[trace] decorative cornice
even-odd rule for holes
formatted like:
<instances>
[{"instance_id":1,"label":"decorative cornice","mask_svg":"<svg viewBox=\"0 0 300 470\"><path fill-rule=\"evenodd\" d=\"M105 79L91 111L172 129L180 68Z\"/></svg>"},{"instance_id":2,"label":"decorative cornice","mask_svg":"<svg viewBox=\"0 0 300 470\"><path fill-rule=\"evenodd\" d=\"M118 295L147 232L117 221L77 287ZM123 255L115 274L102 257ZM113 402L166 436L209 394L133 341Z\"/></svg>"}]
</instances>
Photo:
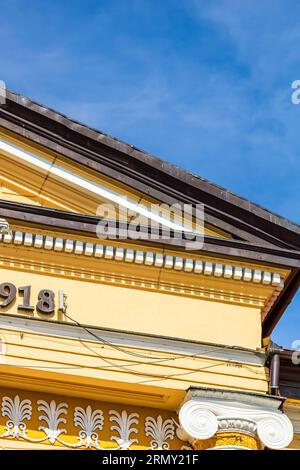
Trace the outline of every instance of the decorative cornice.
<instances>
[{"instance_id":1,"label":"decorative cornice","mask_svg":"<svg viewBox=\"0 0 300 470\"><path fill-rule=\"evenodd\" d=\"M70 278L73 280L77 280L110 285L121 287L132 288L160 292L167 294L196 298L204 300L241 305L259 308L263 308L266 301L266 296L249 294L242 289L236 284L237 290L233 291L231 283L228 290L217 285L213 286L207 286L205 282L207 278L202 277L201 282L191 282L188 277L165 281L159 275L161 270L156 270L156 276L152 270L148 279L147 272L135 271L129 274L127 270L122 273L122 267L125 268L127 263L117 265L121 272L117 272L117 269L112 269L111 265L104 263L98 263L98 260L94 260L98 264L92 266L88 263L84 263L80 266L68 265L66 261L67 256L65 259L59 257L56 261L55 277ZM46 261L45 257L35 257L37 258L23 256L23 258L11 252L7 257L4 249L0 257L0 267L3 269L14 269L20 271L53 276L53 263ZM36 250L39 255L40 250ZM194 277L193 281L197 281Z\"/></svg>"},{"instance_id":2,"label":"decorative cornice","mask_svg":"<svg viewBox=\"0 0 300 470\"><path fill-rule=\"evenodd\" d=\"M242 281L249 283L271 286L281 290L284 286L284 280L279 273L254 269L244 266L235 266L218 262L204 260L181 256L175 256L159 252L149 251L127 247L94 243L90 241L84 241L77 239L69 239L36 233L19 231L11 231L11 232L0 236L0 242L4 243L56 252L61 252L80 256L97 258L105 260L135 264L158 268L162 268L179 272L198 274L209 277L222 278L226 280Z\"/></svg>"},{"instance_id":3,"label":"decorative cornice","mask_svg":"<svg viewBox=\"0 0 300 470\"><path fill-rule=\"evenodd\" d=\"M271 310L272 306L275 305L275 304L281 293L283 289L282 284L279 284L274 290L271 296L269 297L261 311L261 318L263 322Z\"/></svg>"}]
</instances>

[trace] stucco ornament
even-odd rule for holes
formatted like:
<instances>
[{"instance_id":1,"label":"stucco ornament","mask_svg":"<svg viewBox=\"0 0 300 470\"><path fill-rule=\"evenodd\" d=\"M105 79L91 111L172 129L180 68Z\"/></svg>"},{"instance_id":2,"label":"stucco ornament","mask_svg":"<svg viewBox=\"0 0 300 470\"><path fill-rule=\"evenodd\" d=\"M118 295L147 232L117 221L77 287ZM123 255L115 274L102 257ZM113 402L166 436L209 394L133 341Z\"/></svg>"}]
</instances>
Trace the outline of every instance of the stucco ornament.
<instances>
[{"instance_id":1,"label":"stucco ornament","mask_svg":"<svg viewBox=\"0 0 300 470\"><path fill-rule=\"evenodd\" d=\"M182 406L179 412L179 418L181 429L178 434L184 437L188 437L189 443L199 439L208 439L212 437L217 433L228 432L236 432L255 437L257 435L263 445L271 449L281 449L288 446L293 438L293 427L288 417L278 410L270 407L265 409L261 406L250 405L233 401L229 404L226 404L226 400L212 400L192 399L185 402Z\"/></svg>"},{"instance_id":2,"label":"stucco ornament","mask_svg":"<svg viewBox=\"0 0 300 470\"><path fill-rule=\"evenodd\" d=\"M76 427L80 427L81 429L79 432L79 441L78 446L84 446L87 448L95 447L93 448L99 448L99 438L98 434L95 430L102 430L104 421L103 411L98 409L93 411L90 405L85 408L80 407L76 407L74 414L74 423Z\"/></svg>"},{"instance_id":3,"label":"stucco ornament","mask_svg":"<svg viewBox=\"0 0 300 470\"><path fill-rule=\"evenodd\" d=\"M257 434L260 439L268 448L273 449L280 449L288 446L293 438L293 427L289 419L286 415L282 414L280 415L276 415L261 417L258 423L257 428Z\"/></svg>"},{"instance_id":4,"label":"stucco ornament","mask_svg":"<svg viewBox=\"0 0 300 470\"><path fill-rule=\"evenodd\" d=\"M207 439L213 436L217 432L218 428L218 423L216 415L206 407L199 406L198 402L191 400L183 405L180 410L179 415L179 420L184 430L187 434L191 436L195 439Z\"/></svg>"},{"instance_id":5,"label":"stucco ornament","mask_svg":"<svg viewBox=\"0 0 300 470\"><path fill-rule=\"evenodd\" d=\"M77 438L72 430L68 436L61 436L68 431L60 425L67 424L67 418L72 419L68 411L69 405L64 402L37 400L38 421L44 421L44 425L37 426L41 436L37 438L36 422L32 420L33 406L31 399L20 399L19 395L11 397L6 396L2 397L2 416L8 417L3 434L0 434L0 438L11 437L16 440L23 439L31 443L46 443L53 446L59 444L72 449L84 447L88 449L92 448L98 450L111 450L111 447L107 448L101 446L98 431L103 431L104 421L104 412L99 409L94 409L89 405L85 407L76 406L74 410L73 421L74 426L79 428ZM135 426L139 424L139 413L129 413L125 410L119 411L109 410L112 434L109 439L118 443L116 450L128 450L135 443L139 442L138 435L152 437L150 449L170 449L170 441L174 439L176 422L171 418L163 419L160 415L156 417L147 417L145 421L145 434ZM25 424L25 420L30 421L30 426Z\"/></svg>"},{"instance_id":6,"label":"stucco ornament","mask_svg":"<svg viewBox=\"0 0 300 470\"><path fill-rule=\"evenodd\" d=\"M66 415L68 406L66 403L61 403L57 405L55 401L53 400L49 403L43 400L38 400L38 411L46 413L44 415L40 415L38 419L41 421L46 421L47 427L43 426L39 426L39 430L43 430L46 434L51 444L53 444L62 433L67 433L66 429L59 428L60 423L66 424L66 419L61 415Z\"/></svg>"},{"instance_id":7,"label":"stucco ornament","mask_svg":"<svg viewBox=\"0 0 300 470\"><path fill-rule=\"evenodd\" d=\"M229 418L221 416L223 417L219 418L218 419L218 431L220 432L224 431L225 432L229 430L230 432L234 431L243 433L245 434L254 435L257 429L257 425L256 422L250 419L229 417Z\"/></svg>"},{"instance_id":8,"label":"stucco ornament","mask_svg":"<svg viewBox=\"0 0 300 470\"><path fill-rule=\"evenodd\" d=\"M132 444L138 442L137 438L130 439L131 434L137 434L138 432L137 428L131 426L138 424L138 420L139 416L137 413L132 413L128 415L127 411L124 410L120 413L114 410L109 410L110 417L110 421L118 423L110 427L113 432L114 430L118 432L119 436L112 436L111 439L117 442L119 446L118 448L122 450L128 450Z\"/></svg>"},{"instance_id":9,"label":"stucco ornament","mask_svg":"<svg viewBox=\"0 0 300 470\"><path fill-rule=\"evenodd\" d=\"M153 417L147 417L145 421L145 430L146 436L150 436L154 439L150 442L150 446L152 450L169 450L170 446L167 441L168 439L173 440L175 432L175 427L172 419L168 419L164 420L160 414L155 420Z\"/></svg>"},{"instance_id":10,"label":"stucco ornament","mask_svg":"<svg viewBox=\"0 0 300 470\"><path fill-rule=\"evenodd\" d=\"M12 399L6 396L2 398L2 416L5 417L5 416L9 418L6 424L6 431L1 437L11 436L15 438L21 437L26 438L26 425L23 420L30 420L32 416L32 408L31 401L28 399L20 400L19 394Z\"/></svg>"}]
</instances>

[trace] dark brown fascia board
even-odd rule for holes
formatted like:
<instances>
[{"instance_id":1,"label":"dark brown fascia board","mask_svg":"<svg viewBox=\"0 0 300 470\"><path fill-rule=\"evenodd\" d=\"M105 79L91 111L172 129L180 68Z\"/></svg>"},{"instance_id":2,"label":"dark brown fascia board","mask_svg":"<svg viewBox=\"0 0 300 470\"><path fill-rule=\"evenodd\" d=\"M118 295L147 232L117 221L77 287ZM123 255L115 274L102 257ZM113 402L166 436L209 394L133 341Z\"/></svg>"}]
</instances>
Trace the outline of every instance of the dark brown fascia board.
<instances>
[{"instance_id":1,"label":"dark brown fascia board","mask_svg":"<svg viewBox=\"0 0 300 470\"><path fill-rule=\"evenodd\" d=\"M38 104L20 95L8 91L6 107L0 107L0 125L39 144L47 147L70 158L79 163L122 182L160 201L170 203L177 201L192 203L202 202L206 205L207 219L214 225L213 221L215 217L215 226L222 228L220 221L227 225L227 230L238 238L245 239L245 235L249 234L248 241L259 242L289 248L300 248L300 226L271 212L212 183L122 142L81 124L44 106Z\"/></svg>"},{"instance_id":2,"label":"dark brown fascia board","mask_svg":"<svg viewBox=\"0 0 300 470\"><path fill-rule=\"evenodd\" d=\"M229 258L243 259L262 264L269 264L285 268L300 269L300 252L276 247L269 247L261 246L238 240L207 236L204 237L204 244L202 250L186 250L186 238L179 232L171 232L171 236L167 239L149 240L149 227L140 227L140 238L139 242L147 244L156 245L162 249L166 248L170 249L183 250L187 253L206 253L215 254ZM88 236L96 236L96 227L100 219L94 216L83 215L39 206L27 205L9 201L0 200L0 213L2 217L7 218L11 223L15 221L22 224L36 225L38 227L47 227L54 231L72 231L78 234ZM118 226L123 229L127 229L128 225L126 223L118 222ZM162 237L163 233L161 230L156 233ZM136 243L133 239L127 242Z\"/></svg>"},{"instance_id":3,"label":"dark brown fascia board","mask_svg":"<svg viewBox=\"0 0 300 470\"><path fill-rule=\"evenodd\" d=\"M184 196L174 189L167 186L162 187L157 181L153 182L147 175L141 175L128 169L125 165L118 167L116 164L112 166L111 161L100 162L99 158L105 159L105 155L99 156L97 161L90 158L96 158L95 155L91 155L90 149L75 147L66 140L60 138L47 135L43 129L39 129L34 131L30 130L33 126L27 122L15 124L17 120L15 116L10 120L1 117L1 108L0 110L0 125L16 134L26 138L53 151L57 152L78 164L84 166L101 173L108 177L120 182L157 200L170 205L177 201L194 204L200 201L193 198ZM227 214L219 214L218 210L209 208L206 204L205 213L205 222L210 225L231 234L234 238L245 240L256 243L264 244L268 246L281 246L289 248L290 245L276 239L273 241L274 237L265 234L258 229L254 228L239 220L234 220Z\"/></svg>"},{"instance_id":4,"label":"dark brown fascia board","mask_svg":"<svg viewBox=\"0 0 300 470\"><path fill-rule=\"evenodd\" d=\"M299 389L300 387L300 364L295 364L293 361L293 355L296 353L298 360L300 357L300 351L298 350L294 350L283 348L279 351L280 359L280 365L281 363L280 369L284 371L284 374L287 379L288 372L292 373L290 374L291 376L290 378L291 380L296 376L294 375L298 376L299 384Z\"/></svg>"},{"instance_id":5,"label":"dark brown fascia board","mask_svg":"<svg viewBox=\"0 0 300 470\"><path fill-rule=\"evenodd\" d=\"M268 314L263 321L262 328L262 336L266 337L270 336L275 327L284 313L288 306L291 302L297 291L300 286L300 270L293 270L290 275L285 284L285 288L280 294L272 308Z\"/></svg>"},{"instance_id":6,"label":"dark brown fascia board","mask_svg":"<svg viewBox=\"0 0 300 470\"><path fill-rule=\"evenodd\" d=\"M287 361L291 366L292 364L292 357L295 351L295 350L288 349L286 348L282 348L279 353L280 355L280 359L284 361ZM299 375L300 373L300 364L299 366Z\"/></svg>"},{"instance_id":7,"label":"dark brown fascia board","mask_svg":"<svg viewBox=\"0 0 300 470\"><path fill-rule=\"evenodd\" d=\"M290 383L286 384L284 381L280 381L279 385L280 387L280 394L284 396L287 399L294 399L299 400L300 398L300 381L295 383Z\"/></svg>"},{"instance_id":8,"label":"dark brown fascia board","mask_svg":"<svg viewBox=\"0 0 300 470\"><path fill-rule=\"evenodd\" d=\"M281 393L282 393L288 398L293 398L300 399L300 364L293 364L292 360L292 356L295 351L291 350L284 349L280 351L280 376L279 381Z\"/></svg>"}]
</instances>

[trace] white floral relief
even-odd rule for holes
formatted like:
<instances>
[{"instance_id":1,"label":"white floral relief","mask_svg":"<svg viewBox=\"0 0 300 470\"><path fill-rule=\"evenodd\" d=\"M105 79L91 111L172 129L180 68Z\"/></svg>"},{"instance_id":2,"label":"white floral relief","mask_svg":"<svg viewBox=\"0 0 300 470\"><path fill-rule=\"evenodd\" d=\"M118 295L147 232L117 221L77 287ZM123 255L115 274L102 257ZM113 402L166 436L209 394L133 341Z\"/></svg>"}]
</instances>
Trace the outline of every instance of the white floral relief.
<instances>
[{"instance_id":1,"label":"white floral relief","mask_svg":"<svg viewBox=\"0 0 300 470\"><path fill-rule=\"evenodd\" d=\"M92 411L91 406L87 406L86 409L79 407L75 407L74 418L74 423L76 427L80 427L81 429L79 432L79 441L78 446L84 446L88 448L94 447L99 449L99 438L98 434L95 430L102 430L103 428L104 420L103 411L99 409Z\"/></svg>"},{"instance_id":2,"label":"white floral relief","mask_svg":"<svg viewBox=\"0 0 300 470\"><path fill-rule=\"evenodd\" d=\"M32 416L32 408L31 401L28 399L20 400L19 394L12 399L6 396L2 398L2 416L9 418L6 424L6 432L0 437L4 437L11 436L17 438L21 437L26 438L26 425L23 420L30 420Z\"/></svg>"},{"instance_id":3,"label":"white floral relief","mask_svg":"<svg viewBox=\"0 0 300 470\"><path fill-rule=\"evenodd\" d=\"M51 444L54 444L55 442L62 433L67 433L66 429L59 428L60 423L66 424L66 418L61 415L66 415L68 406L66 403L61 403L57 405L55 401L53 400L49 403L43 400L38 400L38 411L46 413L44 415L40 415L38 419L41 421L45 421L47 426L39 426L39 430L43 430L46 434Z\"/></svg>"},{"instance_id":4,"label":"white floral relief","mask_svg":"<svg viewBox=\"0 0 300 470\"><path fill-rule=\"evenodd\" d=\"M111 439L117 442L119 446L118 448L122 450L128 450L133 443L139 443L137 438L130 439L131 434L137 434L138 432L137 428L131 426L138 424L138 420L139 416L138 413L132 413L128 415L127 411L125 409L120 413L114 410L110 410L109 413L111 422L115 422L118 424L111 426L111 430L118 432L119 436L112 436Z\"/></svg>"},{"instance_id":5,"label":"white floral relief","mask_svg":"<svg viewBox=\"0 0 300 470\"><path fill-rule=\"evenodd\" d=\"M79 428L77 442L65 442L60 436L68 432L62 425L67 423L68 404L64 402L58 403L54 400L48 402L44 400L37 400L37 409L40 413L38 417L38 421L44 421L43 425L38 426L38 430L44 432L45 436L37 439L29 436L25 421L32 420L32 402L28 399L21 400L18 394L13 398L4 396L2 400L2 416L8 418L5 425L5 431L0 438L11 437L17 439L21 438L33 443L39 443L47 441L53 445L57 442L69 448L77 448L81 447L105 450L100 444L99 431L103 431L104 421L104 412L99 409L93 409L90 405L85 407L75 406L73 419L75 427ZM110 439L118 444L117 450L129 450L134 443L138 443L138 433L139 413L129 413L125 410L119 411L109 410L112 435ZM151 449L170 449L168 441L173 439L175 434L173 421L169 419L164 420L160 415L156 418L147 417L145 421L145 428L146 436L153 437L150 443Z\"/></svg>"},{"instance_id":6,"label":"white floral relief","mask_svg":"<svg viewBox=\"0 0 300 470\"><path fill-rule=\"evenodd\" d=\"M145 432L147 437L149 436L153 438L150 443L151 450L169 450L170 446L167 441L168 439L173 440L175 433L175 427L172 419L168 419L164 420L160 414L155 420L153 417L147 417L145 421Z\"/></svg>"}]
</instances>

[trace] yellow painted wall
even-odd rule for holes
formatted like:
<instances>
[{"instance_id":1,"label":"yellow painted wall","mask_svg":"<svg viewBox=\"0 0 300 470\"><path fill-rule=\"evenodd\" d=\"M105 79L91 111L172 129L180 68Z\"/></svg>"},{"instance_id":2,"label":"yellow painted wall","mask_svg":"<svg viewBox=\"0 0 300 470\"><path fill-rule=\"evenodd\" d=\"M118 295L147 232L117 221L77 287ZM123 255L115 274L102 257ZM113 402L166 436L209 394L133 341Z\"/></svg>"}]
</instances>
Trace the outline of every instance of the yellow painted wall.
<instances>
[{"instance_id":1,"label":"yellow painted wall","mask_svg":"<svg viewBox=\"0 0 300 470\"><path fill-rule=\"evenodd\" d=\"M170 295L157 292L151 292L83 281L60 278L32 273L24 273L1 268L0 273L0 282L13 282L17 287L32 285L32 304L36 303L39 291L43 289L52 289L58 296L58 292L61 288L68 296L68 314L81 323L98 326L194 340L207 342L240 346L254 349L261 346L261 333L260 310L256 308ZM34 314L41 318L62 319L57 312L52 315ZM8 313L17 313L17 304L1 310Z\"/></svg>"}]
</instances>

